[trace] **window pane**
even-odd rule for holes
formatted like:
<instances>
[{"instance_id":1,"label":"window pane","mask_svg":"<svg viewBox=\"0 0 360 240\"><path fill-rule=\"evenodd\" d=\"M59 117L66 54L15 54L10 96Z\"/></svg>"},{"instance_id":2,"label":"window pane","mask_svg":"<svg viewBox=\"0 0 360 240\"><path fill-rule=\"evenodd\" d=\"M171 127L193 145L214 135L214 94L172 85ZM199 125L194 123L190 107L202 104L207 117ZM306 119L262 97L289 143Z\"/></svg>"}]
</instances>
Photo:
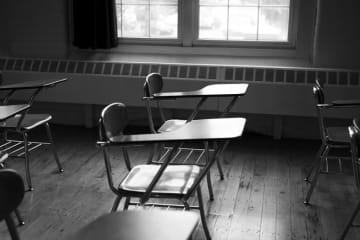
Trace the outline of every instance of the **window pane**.
<instances>
[{"instance_id":1,"label":"window pane","mask_svg":"<svg viewBox=\"0 0 360 240\"><path fill-rule=\"evenodd\" d=\"M148 5L123 5L122 7L123 13L123 17L122 19L123 23L122 27L123 33L123 37L136 37L140 38L149 37L149 9Z\"/></svg>"},{"instance_id":2,"label":"window pane","mask_svg":"<svg viewBox=\"0 0 360 240\"><path fill-rule=\"evenodd\" d=\"M142 4L149 4L149 0L122 0L122 4L128 4L132 5L137 4L135 5Z\"/></svg>"},{"instance_id":3,"label":"window pane","mask_svg":"<svg viewBox=\"0 0 360 240\"><path fill-rule=\"evenodd\" d=\"M207 7L202 6L200 7L199 22L199 39L211 39L226 40L227 38L227 12L228 8L226 7Z\"/></svg>"},{"instance_id":4,"label":"window pane","mask_svg":"<svg viewBox=\"0 0 360 240\"><path fill-rule=\"evenodd\" d=\"M121 5L116 5L117 11L117 30L118 36L122 36L122 32L121 28L122 30L121 24L122 26L121 18L122 20L121 13ZM119 0L117 0L118 3Z\"/></svg>"},{"instance_id":5,"label":"window pane","mask_svg":"<svg viewBox=\"0 0 360 240\"><path fill-rule=\"evenodd\" d=\"M169 5L177 5L178 1L179 0L150 0L150 4L154 4Z\"/></svg>"},{"instance_id":6,"label":"window pane","mask_svg":"<svg viewBox=\"0 0 360 240\"><path fill-rule=\"evenodd\" d=\"M257 40L257 29L258 7L229 7L229 35L228 40Z\"/></svg>"},{"instance_id":7,"label":"window pane","mask_svg":"<svg viewBox=\"0 0 360 240\"><path fill-rule=\"evenodd\" d=\"M220 5L227 6L228 4L228 0L199 0L199 4L202 6L203 5Z\"/></svg>"},{"instance_id":8,"label":"window pane","mask_svg":"<svg viewBox=\"0 0 360 240\"><path fill-rule=\"evenodd\" d=\"M289 12L289 8L275 8L265 7L260 9L259 24L259 37L258 35L259 40L288 41L288 34Z\"/></svg>"},{"instance_id":9,"label":"window pane","mask_svg":"<svg viewBox=\"0 0 360 240\"><path fill-rule=\"evenodd\" d=\"M260 5L275 6L289 6L290 4L290 0L260 0Z\"/></svg>"},{"instance_id":10,"label":"window pane","mask_svg":"<svg viewBox=\"0 0 360 240\"><path fill-rule=\"evenodd\" d=\"M257 0L229 0L229 5L232 6L258 6L259 1Z\"/></svg>"},{"instance_id":11,"label":"window pane","mask_svg":"<svg viewBox=\"0 0 360 240\"><path fill-rule=\"evenodd\" d=\"M177 38L177 20L178 22L177 6L172 6L156 5L150 7L150 14L151 12L150 21L150 37L159 38Z\"/></svg>"}]
</instances>

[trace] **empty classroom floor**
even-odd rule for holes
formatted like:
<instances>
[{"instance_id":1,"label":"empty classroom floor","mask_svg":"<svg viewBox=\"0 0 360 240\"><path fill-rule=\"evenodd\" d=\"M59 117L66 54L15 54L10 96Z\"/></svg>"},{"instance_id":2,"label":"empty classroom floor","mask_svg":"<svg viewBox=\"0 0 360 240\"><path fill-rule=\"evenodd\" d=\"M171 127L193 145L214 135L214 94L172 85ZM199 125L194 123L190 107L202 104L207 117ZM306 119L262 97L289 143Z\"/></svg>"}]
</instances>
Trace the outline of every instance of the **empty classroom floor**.
<instances>
[{"instance_id":1,"label":"empty classroom floor","mask_svg":"<svg viewBox=\"0 0 360 240\"><path fill-rule=\"evenodd\" d=\"M311 206L304 206L303 199L308 186L303 179L321 142L313 140L275 140L269 137L246 133L241 139L232 142L226 152L226 160L224 164L225 180L219 180L217 168L213 166L212 175L215 201L209 200L205 181L202 188L206 205L208 225L213 239L258 239L262 240L315 239L338 239L359 197L353 184L352 176L348 175L322 175L314 192ZM42 148L31 153L31 169L35 191L27 192L19 209L27 224L18 228L22 239L54 240L61 239L98 217L109 212L115 197L108 187L102 152L96 147L97 129L54 125L52 131L65 172L59 175L50 149ZM135 147L130 149L133 165L144 162L148 148ZM113 162L115 167L114 176L117 181L126 174L125 164L117 159ZM8 166L17 170L24 176L24 166L23 159L9 159ZM10 239L5 223L3 221L0 225L0 239L5 240ZM204 239L203 229L199 225L194 234L193 239ZM352 229L347 239L359 239L360 230ZM39 130L33 137L38 138L43 137ZM121 152L117 149L113 149L113 156Z\"/></svg>"}]
</instances>

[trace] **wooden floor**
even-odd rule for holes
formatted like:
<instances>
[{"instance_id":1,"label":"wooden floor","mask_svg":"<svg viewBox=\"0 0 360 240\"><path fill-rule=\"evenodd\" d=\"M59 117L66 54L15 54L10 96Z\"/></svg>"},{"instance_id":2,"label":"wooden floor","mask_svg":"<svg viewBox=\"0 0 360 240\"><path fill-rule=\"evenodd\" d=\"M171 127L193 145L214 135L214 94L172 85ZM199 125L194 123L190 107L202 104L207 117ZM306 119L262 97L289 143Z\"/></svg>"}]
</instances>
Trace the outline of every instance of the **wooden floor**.
<instances>
[{"instance_id":1,"label":"wooden floor","mask_svg":"<svg viewBox=\"0 0 360 240\"><path fill-rule=\"evenodd\" d=\"M263 240L314 239L337 239L343 228L359 196L354 189L351 176L321 176L319 184L314 193L311 206L303 206L304 193L308 186L302 181L319 145L319 141L291 140L276 141L271 138L247 134L240 140L231 144L226 153L226 161L224 168L226 177L224 181L220 181L216 169L212 169L215 201L209 202L206 187L202 188L206 202L208 223L213 239L259 239ZM97 136L95 130L73 127L54 126L53 131L59 154L66 171L62 174L56 173L56 166L49 149L39 149L31 154L31 168L35 190L26 194L20 210L27 224L18 228L22 239L64 239L65 236L110 210L114 197L107 184L102 155L95 143ZM24 176L23 159L10 159L8 166L17 170ZM134 148L130 151L135 163L140 163L146 152L141 148ZM120 179L125 173L125 168L122 162L116 160L116 179ZM0 240L10 239L3 221L0 225ZM360 239L360 231L355 229L350 232L348 239ZM195 233L194 239L204 239L204 235L200 224Z\"/></svg>"}]
</instances>

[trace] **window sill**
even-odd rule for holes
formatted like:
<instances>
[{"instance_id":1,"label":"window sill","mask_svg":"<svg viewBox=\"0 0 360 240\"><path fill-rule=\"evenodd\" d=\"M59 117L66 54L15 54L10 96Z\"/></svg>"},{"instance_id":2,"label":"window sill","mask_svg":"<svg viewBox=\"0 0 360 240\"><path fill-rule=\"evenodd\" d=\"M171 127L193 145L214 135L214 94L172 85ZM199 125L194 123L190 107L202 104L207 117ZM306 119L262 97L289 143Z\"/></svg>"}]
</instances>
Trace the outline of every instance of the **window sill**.
<instances>
[{"instance_id":1,"label":"window sill","mask_svg":"<svg viewBox=\"0 0 360 240\"><path fill-rule=\"evenodd\" d=\"M248 48L221 48L199 47L154 46L132 45L120 45L116 48L107 50L85 50L73 49L70 58L79 60L110 61L129 63L179 64L226 66L263 66L267 67L271 66L278 67L311 67L311 63L310 58L300 55L296 49L270 49Z\"/></svg>"}]
</instances>

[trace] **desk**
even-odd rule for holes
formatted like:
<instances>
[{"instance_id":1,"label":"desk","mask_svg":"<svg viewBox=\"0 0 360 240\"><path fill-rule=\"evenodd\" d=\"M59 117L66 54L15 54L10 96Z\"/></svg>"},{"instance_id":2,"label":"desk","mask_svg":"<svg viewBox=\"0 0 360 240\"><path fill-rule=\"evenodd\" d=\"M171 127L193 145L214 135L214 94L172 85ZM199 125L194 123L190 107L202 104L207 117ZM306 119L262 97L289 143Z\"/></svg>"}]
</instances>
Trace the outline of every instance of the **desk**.
<instances>
[{"instance_id":1,"label":"desk","mask_svg":"<svg viewBox=\"0 0 360 240\"><path fill-rule=\"evenodd\" d=\"M218 118L214 119L208 119L194 120L184 125L173 131L168 132L144 134L123 135L111 136L107 142L98 141L97 144L104 148L108 146L120 145L121 146L141 144L166 143L171 142L176 143L176 147L173 148L172 152L176 152L184 142L201 141L218 141L224 144L220 147L218 147L213 155L211 160L206 163L200 176L194 183L192 189L187 192L187 199L193 193L200 182L210 169L212 164L216 161L217 157L223 152L227 144L228 140L237 138L242 136L246 121L244 118ZM170 162L173 155L170 153L161 166L153 180L148 187L140 202L144 203L149 199L152 190L167 166Z\"/></svg>"},{"instance_id":2,"label":"desk","mask_svg":"<svg viewBox=\"0 0 360 240\"><path fill-rule=\"evenodd\" d=\"M52 144L51 145L55 160L58 166L59 172L63 171L53 142L49 124L49 122L53 117L49 114L28 114L25 111L21 116L17 116L10 118L0 125L0 129L4 132L6 142L0 146L0 151L7 151L9 156L14 157L24 157L25 159L26 176L28 185L30 191L33 189L30 176L29 157L29 152L45 144ZM41 91L43 89L51 87L64 82L68 79L63 78L62 79L58 79L34 81L28 81L20 83L4 85L0 85L0 91L7 92L2 102L2 105L6 106L11 96L18 91L32 91L27 101L28 107L31 107L36 97ZM41 125L45 126L49 142L37 142L29 141L28 136L29 131ZM16 132L22 135L23 140L21 141L13 139L7 139L7 131L11 131Z\"/></svg>"},{"instance_id":3,"label":"desk","mask_svg":"<svg viewBox=\"0 0 360 240\"><path fill-rule=\"evenodd\" d=\"M188 123L173 131L168 132L145 134L122 135L111 137L108 144L113 145L125 145L134 144L155 143L174 142L197 141L212 141L227 140L235 138L242 136L242 135L246 121L246 119L242 118L218 118L214 119L208 119L194 120Z\"/></svg>"},{"instance_id":4,"label":"desk","mask_svg":"<svg viewBox=\"0 0 360 240\"><path fill-rule=\"evenodd\" d=\"M203 178L208 175L211 167L224 150L227 141L242 136L246 121L244 118L218 118L214 119L208 119L194 120L187 123L172 131L167 132L144 134L123 135L122 134L109 137L105 140L96 143L102 147L105 163L108 181L110 188L117 196L113 206L112 211L116 210L122 197L127 197L125 208L130 204L130 197L140 198L140 205L144 205L151 198L163 198L176 199L182 202L183 206L176 205L173 207L184 207L188 210L193 209L199 209L203 228L207 239L211 238L206 222L206 218L201 193L200 184ZM166 143L168 142L175 143L174 146L162 163L158 164L139 165L133 168L129 167L129 174L123 179L118 187L114 184L110 160L106 147L161 143ZM209 159L203 167L195 166L192 164L179 166L173 165L169 165L174 156L184 142L191 142L194 141L218 141L220 145L216 149L214 154ZM196 191L197 193L199 206L189 206L188 200ZM154 189L157 184L165 186L169 186L173 184L176 188L168 189ZM179 173L173 177L166 173L169 168ZM136 175L142 175L144 172L146 179L139 180ZM125 154L123 159L129 161L129 157ZM148 166L157 166L149 170ZM143 172L140 169L148 169ZM134 183L143 182L139 185ZM100 122L103 124L103 118ZM161 179L163 174L166 175Z\"/></svg>"},{"instance_id":5,"label":"desk","mask_svg":"<svg viewBox=\"0 0 360 240\"><path fill-rule=\"evenodd\" d=\"M64 82L68 80L65 78L61 79L43 80L22 82L14 84L0 85L0 91L9 91L3 101L3 105L7 104L8 101L12 94L17 91L22 90L35 90L33 94L31 96L28 101L28 104L32 104L35 98L43 88L45 88L52 87L56 85Z\"/></svg>"},{"instance_id":6,"label":"desk","mask_svg":"<svg viewBox=\"0 0 360 240\"><path fill-rule=\"evenodd\" d=\"M65 78L61 79L46 80L28 81L19 83L3 85L0 85L0 90L12 90L17 89L15 90L26 89L42 88L47 87L52 87L67 80L68 79Z\"/></svg>"},{"instance_id":7,"label":"desk","mask_svg":"<svg viewBox=\"0 0 360 240\"><path fill-rule=\"evenodd\" d=\"M29 109L30 107L30 105L28 104L21 104L17 105L8 105L0 106L0 121L4 121L9 118L15 116L15 115L20 113L24 111Z\"/></svg>"},{"instance_id":8,"label":"desk","mask_svg":"<svg viewBox=\"0 0 360 240\"><path fill-rule=\"evenodd\" d=\"M199 102L193 112L190 116L187 121L189 122L195 118L201 106L206 100L207 98L212 97L234 97L230 102L225 108L221 115L222 117L228 114L231 109L235 103L238 97L243 96L247 93L248 85L249 84L242 83L238 84L212 84L204 87L198 90L193 91L173 92L165 92L157 93L153 94L153 100L161 100L183 98L201 98Z\"/></svg>"},{"instance_id":9,"label":"desk","mask_svg":"<svg viewBox=\"0 0 360 240\"><path fill-rule=\"evenodd\" d=\"M198 218L196 214L190 212L170 211L123 211L105 215L97 219L84 227L66 240L100 240L144 240L148 239L165 240L183 240L190 239L193 232L198 222Z\"/></svg>"}]
</instances>

